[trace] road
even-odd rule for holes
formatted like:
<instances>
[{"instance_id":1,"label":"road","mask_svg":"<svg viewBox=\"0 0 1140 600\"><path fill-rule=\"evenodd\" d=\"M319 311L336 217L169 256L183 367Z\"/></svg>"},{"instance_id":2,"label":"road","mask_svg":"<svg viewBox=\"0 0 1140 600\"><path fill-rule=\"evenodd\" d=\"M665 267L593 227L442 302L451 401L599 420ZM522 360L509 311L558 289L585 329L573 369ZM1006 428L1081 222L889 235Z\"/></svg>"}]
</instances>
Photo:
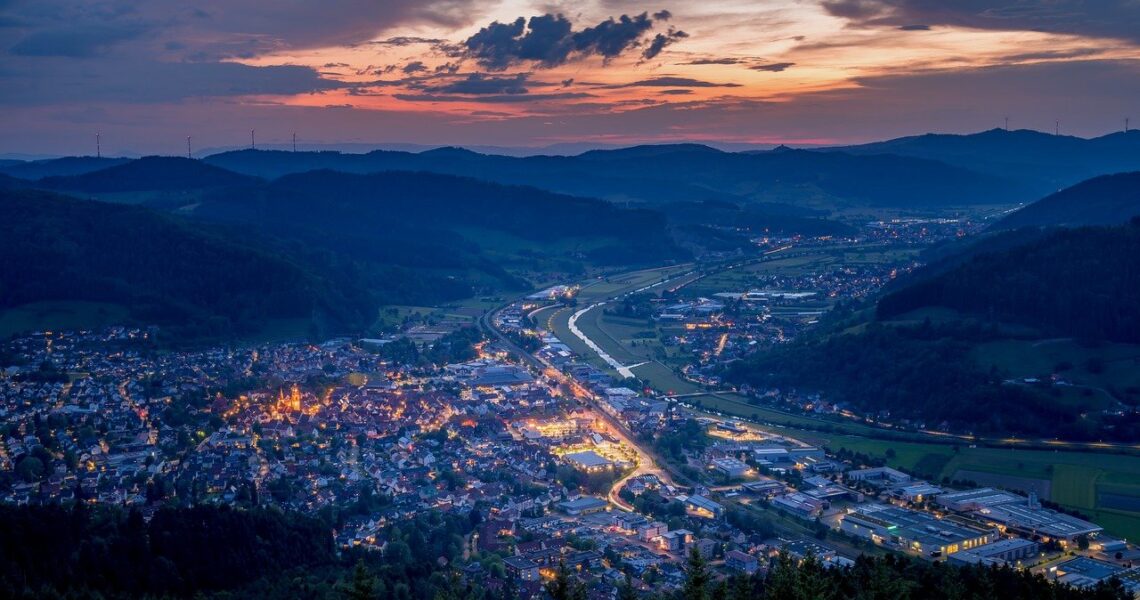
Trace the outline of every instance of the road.
<instances>
[{"instance_id":1,"label":"road","mask_svg":"<svg viewBox=\"0 0 1140 600\"><path fill-rule=\"evenodd\" d=\"M655 458L651 451L642 446L635 438L634 434L620 422L602 409L600 398L578 382L561 372L553 365L541 358L533 355L517 345L494 326L494 315L510 304L507 304L485 314L480 319L481 326L493 335L515 355L572 392L576 398L589 404L597 415L606 423L609 433L615 437L623 444L633 449L636 455L636 466L627 474L615 482L609 493L609 501L620 509L629 512L634 512L634 507L619 497L618 493L630 478L646 475L654 475L664 484L676 486L672 472Z\"/></svg>"}]
</instances>

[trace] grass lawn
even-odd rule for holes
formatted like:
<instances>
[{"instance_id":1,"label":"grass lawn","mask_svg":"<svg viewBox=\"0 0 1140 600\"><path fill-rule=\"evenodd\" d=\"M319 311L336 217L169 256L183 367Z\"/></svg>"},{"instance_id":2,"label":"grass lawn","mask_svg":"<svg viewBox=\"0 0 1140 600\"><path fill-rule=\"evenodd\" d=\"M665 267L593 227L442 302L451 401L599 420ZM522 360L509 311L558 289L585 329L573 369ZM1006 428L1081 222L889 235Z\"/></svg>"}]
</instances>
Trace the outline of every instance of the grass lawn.
<instances>
[{"instance_id":1,"label":"grass lawn","mask_svg":"<svg viewBox=\"0 0 1140 600\"><path fill-rule=\"evenodd\" d=\"M576 323L580 331L597 344L607 353L616 360L626 365L633 364L646 360L645 355L634 352L621 337L621 332L611 324L602 324L605 306L592 309L581 316Z\"/></svg>"}]
</instances>

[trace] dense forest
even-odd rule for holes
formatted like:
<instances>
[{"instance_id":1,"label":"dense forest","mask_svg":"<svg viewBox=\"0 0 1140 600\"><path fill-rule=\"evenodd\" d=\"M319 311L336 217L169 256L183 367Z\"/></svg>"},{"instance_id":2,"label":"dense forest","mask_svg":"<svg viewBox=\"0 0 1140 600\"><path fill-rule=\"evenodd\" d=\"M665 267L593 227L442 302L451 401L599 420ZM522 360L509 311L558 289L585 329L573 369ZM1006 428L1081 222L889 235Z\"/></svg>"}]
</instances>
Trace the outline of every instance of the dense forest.
<instances>
[{"instance_id":1,"label":"dense forest","mask_svg":"<svg viewBox=\"0 0 1140 600\"><path fill-rule=\"evenodd\" d=\"M506 281L509 277L488 253L513 251L521 253L550 252L552 246L561 243L568 251L567 257L607 265L636 264L685 257L669 237L662 214L646 210L624 209L603 201L554 194L531 188L495 184L457 177L420 173L395 172L366 175L319 171L287 176L255 190L238 189L234 193L209 197L194 212L196 216L243 223L346 249L352 253L407 266L435 266L478 269ZM501 240L503 232L519 241Z\"/></svg>"},{"instance_id":2,"label":"dense forest","mask_svg":"<svg viewBox=\"0 0 1140 600\"><path fill-rule=\"evenodd\" d=\"M1140 342L1140 217L1129 224L1117 227L1059 230L1023 246L997 252L978 254L966 262L932 278L924 279L918 274L919 282L885 295L878 304L878 319L889 319L922 307L941 306L993 321L1004 321L1039 328L1044 336L1065 336L1093 340Z\"/></svg>"},{"instance_id":3,"label":"dense forest","mask_svg":"<svg viewBox=\"0 0 1140 600\"><path fill-rule=\"evenodd\" d=\"M70 508L0 506L0 595L6 598L154 598L381 599L518 600L520 583L499 578L493 587L485 570L477 579L464 580L455 567L463 556L464 539L480 519L446 516L433 510L388 527L383 533L388 545L383 552L335 551L331 526L319 520L270 510L240 510L223 507L159 509L148 522L138 509L76 506ZM811 555L801 562L781 553L764 573L720 578L694 549L685 566L686 579L675 593L639 591L627 582L616 590L621 600L815 600L843 599L940 600L989 599L1122 600L1128 597L1118 582L1112 581L1084 590L1054 585L1041 576L1007 568L947 566L893 556L881 558L862 557L850 568L826 568ZM612 593L610 583L590 590L562 564L544 589L552 600L580 600L594 593ZM502 569L490 569L492 579Z\"/></svg>"},{"instance_id":4,"label":"dense forest","mask_svg":"<svg viewBox=\"0 0 1140 600\"><path fill-rule=\"evenodd\" d=\"M275 318L313 318L315 314L338 323L359 325L374 308L372 298L354 282L352 274L328 264L298 262L248 244L247 240L215 228L206 228L140 208L80 200L39 191L0 191L0 267L0 308L47 300L82 300L126 305L137 322L164 325L174 335L223 335L250 331Z\"/></svg>"}]
</instances>

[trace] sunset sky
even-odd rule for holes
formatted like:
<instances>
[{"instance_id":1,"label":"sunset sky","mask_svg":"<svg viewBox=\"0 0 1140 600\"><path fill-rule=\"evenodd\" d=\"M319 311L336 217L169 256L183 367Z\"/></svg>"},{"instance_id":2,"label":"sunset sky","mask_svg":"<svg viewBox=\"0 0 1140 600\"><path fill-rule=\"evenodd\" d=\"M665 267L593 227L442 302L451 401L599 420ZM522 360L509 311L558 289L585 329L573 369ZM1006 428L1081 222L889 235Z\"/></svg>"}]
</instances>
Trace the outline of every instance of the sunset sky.
<instances>
[{"instance_id":1,"label":"sunset sky","mask_svg":"<svg viewBox=\"0 0 1140 600\"><path fill-rule=\"evenodd\" d=\"M932 131L965 133L1000 126L1008 114L1011 127L1052 131L1058 119L1063 133L1088 137L1121 129L1128 114L1140 126L1140 0L1054 0L1037 2L969 0L797 0L528 2L511 0L252 0L148 1L0 0L0 73L0 153L92 154L95 132L101 133L104 154L184 153L188 134L200 149L246 145L253 127L261 144L284 143L295 131L301 143L393 143L540 146L565 142L620 144L675 141L812 144L857 142Z\"/></svg>"}]
</instances>

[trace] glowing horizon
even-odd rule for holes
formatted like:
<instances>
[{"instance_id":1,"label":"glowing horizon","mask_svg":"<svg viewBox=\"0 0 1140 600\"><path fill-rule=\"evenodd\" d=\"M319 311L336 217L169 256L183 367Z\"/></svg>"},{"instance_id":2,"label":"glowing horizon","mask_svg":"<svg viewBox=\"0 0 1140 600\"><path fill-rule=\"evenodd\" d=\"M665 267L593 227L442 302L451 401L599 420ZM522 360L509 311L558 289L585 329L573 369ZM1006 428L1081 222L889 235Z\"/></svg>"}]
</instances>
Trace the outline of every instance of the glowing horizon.
<instances>
[{"instance_id":1,"label":"glowing horizon","mask_svg":"<svg viewBox=\"0 0 1140 600\"><path fill-rule=\"evenodd\" d=\"M252 0L207 0L194 10L159 2L136 7L128 0L16 0L3 11L9 25L0 29L7 92L0 97L10 121L0 137L0 152L78 154L101 132L106 154L183 153L186 134L201 148L243 146L252 127L267 144L285 144L294 131L306 143L405 143L534 147L560 143L624 144L687 141L756 144L841 144L935 131L963 133L999 127L1007 114L1013 127L1051 131L1059 119L1062 132L1087 137L1121 129L1122 119L1140 108L1140 9L1120 0L1089 8L1070 0L1049 3L965 1L950 7L918 0L825 0L721 1L692 6L625 0L551 3L475 0L333 1L322 7L296 5L268 14Z\"/></svg>"}]
</instances>

